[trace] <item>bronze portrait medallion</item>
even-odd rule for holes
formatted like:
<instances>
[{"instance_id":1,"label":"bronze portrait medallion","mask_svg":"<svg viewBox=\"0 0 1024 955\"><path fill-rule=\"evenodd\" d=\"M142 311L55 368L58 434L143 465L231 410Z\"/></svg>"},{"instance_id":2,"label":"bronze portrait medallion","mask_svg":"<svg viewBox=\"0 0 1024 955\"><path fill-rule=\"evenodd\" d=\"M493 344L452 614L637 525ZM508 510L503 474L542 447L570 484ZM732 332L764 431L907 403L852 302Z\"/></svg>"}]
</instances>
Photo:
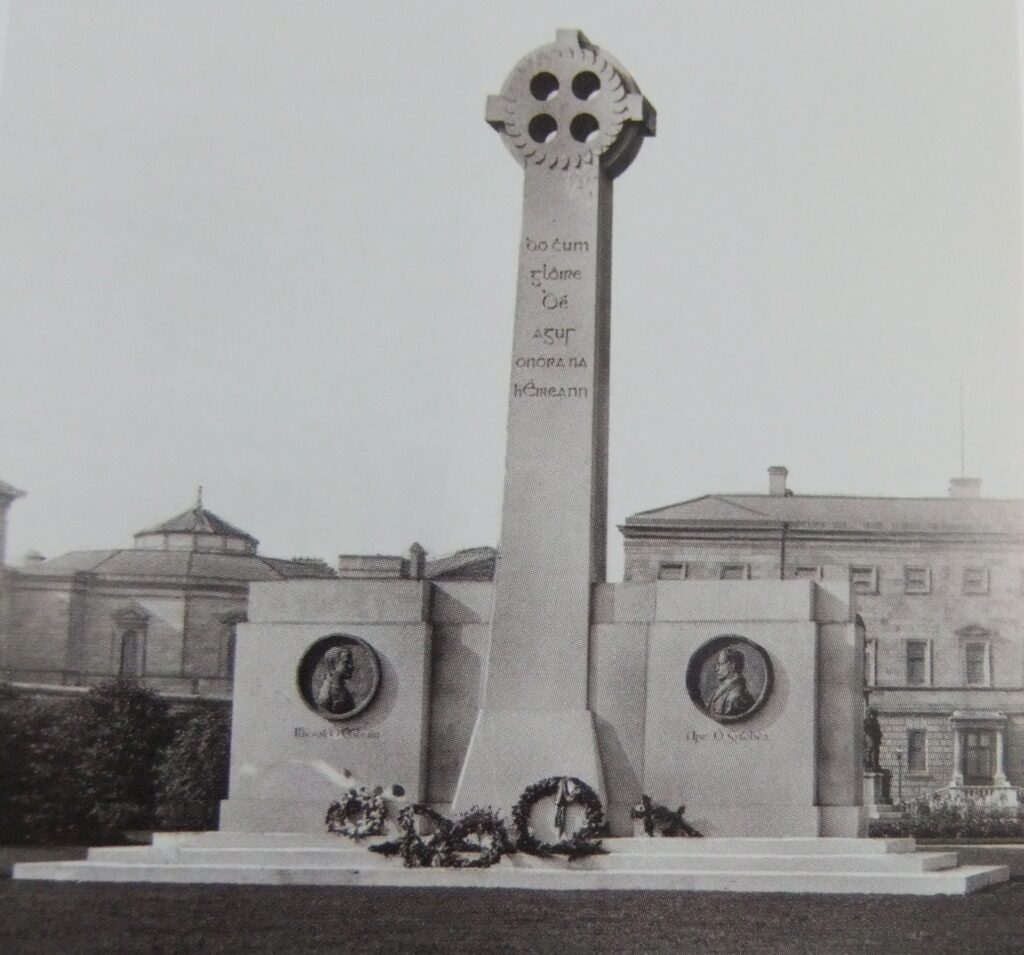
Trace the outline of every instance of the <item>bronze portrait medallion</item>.
<instances>
[{"instance_id":1,"label":"bronze portrait medallion","mask_svg":"<svg viewBox=\"0 0 1024 955\"><path fill-rule=\"evenodd\" d=\"M766 651L754 642L738 635L726 634L708 641L693 654L687 666L686 683L688 694L696 706L710 718L722 724L739 722L752 716L765 704L771 693L773 682L773 672L770 658Z\"/></svg>"},{"instance_id":2,"label":"bronze portrait medallion","mask_svg":"<svg viewBox=\"0 0 1024 955\"><path fill-rule=\"evenodd\" d=\"M379 688L381 673L379 660L375 651L366 641L354 636L343 634L333 634L315 641L301 658L297 674L297 683L300 695L307 706L323 718L334 721L346 720L359 715L371 704Z\"/></svg>"}]
</instances>

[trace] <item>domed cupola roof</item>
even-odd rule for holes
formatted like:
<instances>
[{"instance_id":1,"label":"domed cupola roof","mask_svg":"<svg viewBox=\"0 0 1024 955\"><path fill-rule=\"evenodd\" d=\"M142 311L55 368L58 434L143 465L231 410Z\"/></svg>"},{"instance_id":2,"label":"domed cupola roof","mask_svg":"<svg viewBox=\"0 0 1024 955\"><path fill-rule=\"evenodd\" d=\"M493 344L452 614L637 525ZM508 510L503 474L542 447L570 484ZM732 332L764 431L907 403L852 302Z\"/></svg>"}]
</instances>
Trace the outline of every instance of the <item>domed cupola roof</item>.
<instances>
[{"instance_id":1,"label":"domed cupola roof","mask_svg":"<svg viewBox=\"0 0 1024 955\"><path fill-rule=\"evenodd\" d=\"M193 507L153 527L140 531L134 535L136 547L140 549L173 550L186 550L256 554L259 542L253 536L231 524L205 508L202 502L202 487L200 487Z\"/></svg>"}]
</instances>

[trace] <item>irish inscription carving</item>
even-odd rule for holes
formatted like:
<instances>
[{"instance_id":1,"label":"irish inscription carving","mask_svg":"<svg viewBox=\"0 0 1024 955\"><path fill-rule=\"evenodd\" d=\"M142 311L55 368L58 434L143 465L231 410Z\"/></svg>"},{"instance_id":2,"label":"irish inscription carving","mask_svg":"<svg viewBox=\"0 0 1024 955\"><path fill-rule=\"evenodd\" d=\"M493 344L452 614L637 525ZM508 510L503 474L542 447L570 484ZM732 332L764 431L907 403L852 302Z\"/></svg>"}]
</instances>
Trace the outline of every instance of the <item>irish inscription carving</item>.
<instances>
[{"instance_id":1,"label":"irish inscription carving","mask_svg":"<svg viewBox=\"0 0 1024 955\"><path fill-rule=\"evenodd\" d=\"M585 260L590 250L590 240L561 237L536 238L527 236L524 240L524 252L530 254L524 260L530 303L542 313L555 313L573 308L576 290L586 277ZM586 348L578 326L566 324L543 324L535 327L529 340L540 352L514 355L513 363L514 371L588 371L589 363L585 354L572 352L577 348ZM559 374L555 380L534 378L513 380L511 388L514 399L588 399L591 393L589 380L585 375L573 380Z\"/></svg>"},{"instance_id":2,"label":"irish inscription carving","mask_svg":"<svg viewBox=\"0 0 1024 955\"><path fill-rule=\"evenodd\" d=\"M691 700L710 718L722 724L738 722L753 716L765 703L771 694L773 679L771 660L766 652L754 642L738 635L724 635L715 638L702 646L691 658L687 667L686 684Z\"/></svg>"},{"instance_id":3,"label":"irish inscription carving","mask_svg":"<svg viewBox=\"0 0 1024 955\"><path fill-rule=\"evenodd\" d=\"M298 666L297 682L300 695L307 706L326 719L336 721L349 719L363 712L374 699L380 683L380 665L376 653L370 645L360 638L344 634L333 634L318 640L309 647Z\"/></svg>"}]
</instances>

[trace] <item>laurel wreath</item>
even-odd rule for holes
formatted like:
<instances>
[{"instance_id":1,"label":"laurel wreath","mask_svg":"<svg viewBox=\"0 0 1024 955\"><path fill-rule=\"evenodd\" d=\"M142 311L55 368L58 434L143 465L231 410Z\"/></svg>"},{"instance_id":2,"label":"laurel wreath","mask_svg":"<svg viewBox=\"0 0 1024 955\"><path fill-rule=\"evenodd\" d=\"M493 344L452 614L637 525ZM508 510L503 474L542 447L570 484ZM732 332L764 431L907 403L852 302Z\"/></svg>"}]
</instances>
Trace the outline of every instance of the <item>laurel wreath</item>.
<instances>
[{"instance_id":1,"label":"laurel wreath","mask_svg":"<svg viewBox=\"0 0 1024 955\"><path fill-rule=\"evenodd\" d=\"M577 778L554 776L542 780L528 787L522 794L512 812L512 820L516 849L536 856L566 855L569 860L606 852L601 846L600 837L607 831L601 800L593 789ZM544 842L535 836L530 827L530 820L534 807L540 800L557 794L564 780L576 787L572 802L582 805L585 810L584 822L567 838L555 843Z\"/></svg>"},{"instance_id":2,"label":"laurel wreath","mask_svg":"<svg viewBox=\"0 0 1024 955\"><path fill-rule=\"evenodd\" d=\"M504 855L512 851L512 843L504 822L500 815L489 808L473 807L452 825L446 845L442 865L460 868L486 868L499 862Z\"/></svg>"},{"instance_id":3,"label":"laurel wreath","mask_svg":"<svg viewBox=\"0 0 1024 955\"><path fill-rule=\"evenodd\" d=\"M513 839L501 815L490 808L473 807L454 822L421 802L407 806L399 812L397 820L398 838L369 846L370 851L386 856L400 856L406 867L486 868L498 863L504 855L519 851L538 856L566 855L570 860L604 852L599 839L607 829L601 800L593 789L577 778L556 776L544 779L525 789L512 812ZM328 831L355 839L384 833L387 808L380 786L371 791L364 787L349 789L344 798L330 805L325 821ZM530 820L534 807L541 800L558 794L564 782L572 786L571 804L580 804L585 810L583 822L568 838L552 843L542 841L531 831ZM427 834L418 832L424 822L434 831Z\"/></svg>"},{"instance_id":4,"label":"laurel wreath","mask_svg":"<svg viewBox=\"0 0 1024 955\"><path fill-rule=\"evenodd\" d=\"M454 822L423 804L415 804L402 809L398 816L399 838L368 847L371 851L387 856L400 856L406 867L484 868L496 864L512 847L504 822L499 814L488 808L474 807ZM417 831L421 819L428 821L436 831L425 836Z\"/></svg>"},{"instance_id":5,"label":"laurel wreath","mask_svg":"<svg viewBox=\"0 0 1024 955\"><path fill-rule=\"evenodd\" d=\"M382 788L378 786L371 791L364 787L349 789L342 800L333 802L327 810L325 822L328 831L356 839L383 834L385 830L385 822L387 811Z\"/></svg>"}]
</instances>

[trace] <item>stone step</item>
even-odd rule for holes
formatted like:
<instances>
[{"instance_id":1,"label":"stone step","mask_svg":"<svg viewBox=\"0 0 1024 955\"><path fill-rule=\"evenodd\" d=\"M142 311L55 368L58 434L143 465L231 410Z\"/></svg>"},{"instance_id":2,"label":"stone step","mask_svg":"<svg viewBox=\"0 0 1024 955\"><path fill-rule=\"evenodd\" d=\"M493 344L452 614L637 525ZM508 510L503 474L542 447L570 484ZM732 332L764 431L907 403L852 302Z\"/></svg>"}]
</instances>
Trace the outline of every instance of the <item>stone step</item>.
<instances>
[{"instance_id":1,"label":"stone step","mask_svg":"<svg viewBox=\"0 0 1024 955\"><path fill-rule=\"evenodd\" d=\"M137 864L86 861L57 863L41 862L16 864L14 878L86 882L118 882L328 885L511 888L543 890L639 890L821 893L832 894L913 894L920 895L965 894L1008 879L1007 867L969 866L930 872L857 872L710 870L677 871L573 870L500 865L489 869L406 869L397 864L369 867L345 866L300 867L255 865Z\"/></svg>"},{"instance_id":2,"label":"stone step","mask_svg":"<svg viewBox=\"0 0 1024 955\"><path fill-rule=\"evenodd\" d=\"M562 856L544 859L522 853L507 857L503 864L521 868L556 868L578 870L682 871L691 870L716 871L901 872L922 872L953 868L958 864L955 852L884 854L834 854L770 855L753 853L627 852L621 850L613 853L589 856L570 863ZM133 864L264 865L272 867L318 867L329 866L365 868L394 864L385 858L360 847L339 845L335 847L190 847L108 847L90 849L88 861Z\"/></svg>"},{"instance_id":3,"label":"stone step","mask_svg":"<svg viewBox=\"0 0 1024 955\"><path fill-rule=\"evenodd\" d=\"M821 854L826 855L852 854L856 855L912 853L916 850L914 838L870 838L784 837L742 837L680 838L616 837L603 840L602 846L610 852L634 852L706 855L716 854L801 855Z\"/></svg>"},{"instance_id":4,"label":"stone step","mask_svg":"<svg viewBox=\"0 0 1024 955\"><path fill-rule=\"evenodd\" d=\"M911 838L823 838L813 837L737 838L676 838L614 837L604 839L601 844L610 853L627 852L709 855L718 853L735 854L787 855L814 854L836 855L850 853L858 855L871 854L914 853L915 841ZM372 844L376 839L367 839L358 844L341 836L324 833L258 833L219 831L154 833L152 845L159 848L182 847L210 848L217 847L314 847L331 848Z\"/></svg>"},{"instance_id":5,"label":"stone step","mask_svg":"<svg viewBox=\"0 0 1024 955\"><path fill-rule=\"evenodd\" d=\"M213 831L196 832L154 832L152 838L153 847L210 846L229 846L250 847L255 845L262 846L277 846L289 848L308 846L319 847L336 847L340 845L353 844L347 838L324 831L316 832L276 832L260 833L233 831Z\"/></svg>"},{"instance_id":6,"label":"stone step","mask_svg":"<svg viewBox=\"0 0 1024 955\"><path fill-rule=\"evenodd\" d=\"M87 861L133 864L137 863L236 864L263 864L283 866L312 866L331 865L360 867L378 860L385 862L384 857L371 853L364 847L339 845L334 846L280 847L104 847L88 849Z\"/></svg>"}]
</instances>

